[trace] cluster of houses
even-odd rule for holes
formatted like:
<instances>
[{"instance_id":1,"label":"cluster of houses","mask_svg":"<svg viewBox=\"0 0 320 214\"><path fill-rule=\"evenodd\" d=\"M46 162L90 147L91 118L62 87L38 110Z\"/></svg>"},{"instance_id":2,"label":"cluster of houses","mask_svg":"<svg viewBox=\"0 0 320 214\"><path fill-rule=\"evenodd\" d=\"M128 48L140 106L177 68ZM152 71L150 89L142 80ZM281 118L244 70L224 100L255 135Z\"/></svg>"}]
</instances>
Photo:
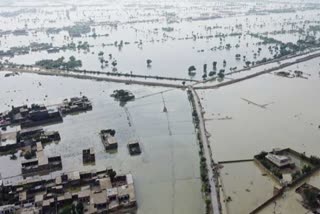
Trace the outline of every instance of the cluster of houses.
<instances>
[{"instance_id":1,"label":"cluster of houses","mask_svg":"<svg viewBox=\"0 0 320 214\"><path fill-rule=\"evenodd\" d=\"M59 132L54 131L48 132L44 131L42 128L33 128L29 129L24 129L17 132L16 137L16 141L13 143L9 143L4 145L0 144L0 152L5 153L20 150L24 150L25 154L27 152L30 154L35 154L35 157L31 157L26 160L22 161L21 166L21 172L24 176L29 175L40 173L48 173L52 171L59 170L62 168L62 164L61 157L59 156L50 157L46 157L43 150L43 145L52 142L56 142L60 140L60 136Z\"/></svg>"},{"instance_id":2,"label":"cluster of houses","mask_svg":"<svg viewBox=\"0 0 320 214\"><path fill-rule=\"evenodd\" d=\"M88 98L85 96L81 96L83 97L74 97L69 100L67 99L64 100L62 104L58 108L59 110L63 115L75 113L79 112L84 111L92 110L92 105Z\"/></svg>"},{"instance_id":3,"label":"cluster of houses","mask_svg":"<svg viewBox=\"0 0 320 214\"><path fill-rule=\"evenodd\" d=\"M4 130L7 126L14 125L19 125L23 128L33 127L38 126L54 123L62 122L63 120L62 115L84 111L92 110L92 104L86 96L80 97L74 97L69 100L65 99L61 105L57 108L48 108L43 105L33 104L29 107L28 105L24 105L16 107L12 106L11 110L7 112L0 113L0 125Z\"/></svg>"},{"instance_id":4,"label":"cluster of houses","mask_svg":"<svg viewBox=\"0 0 320 214\"><path fill-rule=\"evenodd\" d=\"M23 154L29 153L29 157L21 162L21 173L23 180L14 184L10 184L0 180L0 213L58 213L65 210L69 207L81 204L84 213L91 213L130 212L137 207L133 178L131 174L123 175L117 175L115 171L111 169L100 171L75 172L65 173L53 178L58 172L49 176L42 176L62 169L62 163L61 156L47 157L44 152L44 145L47 143L60 141L60 134L56 131L46 131L39 126L62 121L63 116L77 112L91 110L93 106L86 96L66 99L54 109L48 109L46 106L33 104L30 107L26 105L14 107L8 112L0 113L0 125L5 131L7 126L20 125L22 130L16 132L14 141L6 142L7 139L1 137L10 133L4 132L0 137L0 153L10 153L14 154L17 150L21 150ZM116 139L114 130L101 130L101 138L106 150L118 148L118 143ZM82 155L84 164L95 162L95 153L93 148L83 150ZM139 144L130 144L129 150L136 154L141 153Z\"/></svg>"},{"instance_id":5,"label":"cluster of houses","mask_svg":"<svg viewBox=\"0 0 320 214\"><path fill-rule=\"evenodd\" d=\"M62 163L61 156L47 157L45 156L41 142L37 142L36 151L36 157L31 159L22 161L21 165L21 169L23 176L30 175L41 173L48 173L54 171L63 169L62 168Z\"/></svg>"},{"instance_id":6,"label":"cluster of houses","mask_svg":"<svg viewBox=\"0 0 320 214\"><path fill-rule=\"evenodd\" d=\"M112 129L108 129L106 130L101 130L100 133L101 140L104 146L106 151L115 150L117 150L118 146L118 143L115 137L116 131ZM132 141L127 144L128 150L130 155L137 155L141 154L141 150L140 145L138 141Z\"/></svg>"},{"instance_id":7,"label":"cluster of houses","mask_svg":"<svg viewBox=\"0 0 320 214\"><path fill-rule=\"evenodd\" d=\"M38 142L44 144L52 142L60 141L60 136L59 132L55 131L46 131L42 128L31 128L27 129L23 129L17 132L16 135L16 141L9 143L2 144L2 142L1 143L0 148L0 152L5 153L12 151L18 150L23 148L25 149L29 149L30 147L30 150L35 149L36 146ZM2 135L0 132L0 136L1 142L2 140Z\"/></svg>"},{"instance_id":8,"label":"cluster of houses","mask_svg":"<svg viewBox=\"0 0 320 214\"><path fill-rule=\"evenodd\" d=\"M14 185L1 185L1 201L6 203L0 207L0 213L59 213L60 211L73 204L82 204L83 209L83 213L93 213L128 212L133 210L137 207L133 177L131 174L123 175L116 175L115 171L111 169L102 171L72 172L60 175L54 178L45 180L38 178L27 179Z\"/></svg>"},{"instance_id":9,"label":"cluster of houses","mask_svg":"<svg viewBox=\"0 0 320 214\"><path fill-rule=\"evenodd\" d=\"M12 154L11 159L15 159L17 158L15 154L17 150L21 150L26 160L22 161L21 166L21 171L22 175L27 176L35 174L40 174L47 173L58 170L62 168L61 156L47 157L44 155L43 146L47 143L60 141L60 134L55 131L45 131L40 126L63 121L63 115L64 115L93 109L91 103L85 95L81 97L74 97L69 100L67 99L56 108L50 108L50 109L43 105L33 104L31 106L25 105L17 107L12 106L11 110L6 112L0 113L0 126L5 132L8 125L9 126L20 125L21 129L15 133L15 140L9 140L5 137L6 133L0 133L0 154Z\"/></svg>"},{"instance_id":10,"label":"cluster of houses","mask_svg":"<svg viewBox=\"0 0 320 214\"><path fill-rule=\"evenodd\" d=\"M0 114L0 125L4 128L10 125L19 125L22 127L20 128L25 128L44 125L45 124L61 122L63 121L62 117L60 113L57 109L47 109L47 107L43 105L33 104L31 106L25 105L17 107L12 106L12 108L9 112L5 112Z\"/></svg>"}]
</instances>

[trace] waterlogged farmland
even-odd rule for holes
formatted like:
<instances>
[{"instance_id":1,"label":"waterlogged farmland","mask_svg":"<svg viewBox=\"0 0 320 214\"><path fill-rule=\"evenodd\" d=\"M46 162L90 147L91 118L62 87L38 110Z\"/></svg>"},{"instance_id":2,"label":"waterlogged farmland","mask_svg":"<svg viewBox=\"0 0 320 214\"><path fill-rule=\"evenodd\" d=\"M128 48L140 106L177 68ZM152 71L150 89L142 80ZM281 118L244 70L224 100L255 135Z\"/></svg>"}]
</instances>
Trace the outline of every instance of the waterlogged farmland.
<instances>
[{"instance_id":1,"label":"waterlogged farmland","mask_svg":"<svg viewBox=\"0 0 320 214\"><path fill-rule=\"evenodd\" d=\"M20 133L26 130L23 116L27 110L22 105L27 105L39 112L44 107L31 104L45 104L51 113L56 107L64 122L41 125L45 132L58 131L61 140L44 144L35 155L32 145L2 152L0 156L0 172L5 186L40 178L53 179L63 173L82 171L114 169L118 175L132 173L137 207L132 213L185 213L257 213L256 208L262 213L298 213L307 211L294 189L300 185L276 181L272 174L259 165L254 157L264 150L269 154L277 154L278 149L292 148L302 157L312 155L317 163L320 120L319 108L320 52L320 4L316 1L271 2L267 1L204 1L196 2L174 1L69 1L18 1L9 0L0 4L0 103L1 147L15 143ZM61 157L61 168L33 174L23 174L23 165L34 157L42 161L44 157ZM305 161L296 158L295 163L301 168L302 182L309 182L320 189L318 173L306 174ZM77 106L69 105L67 99L86 96L92 107L80 112L72 113ZM115 135L117 149L109 151L105 144L110 142L101 135L103 129ZM83 153L87 149L95 154L93 163L85 165ZM135 142L139 149L138 155L130 155L130 145ZM85 212L94 213L89 206L95 198L83 208ZM22 106L14 117L8 112L17 110L13 107ZM68 114L62 114L61 104L68 107ZM120 203L128 199L126 195L115 199ZM274 197L273 201L260 209L260 205ZM51 212L72 208L70 204ZM0 205L10 205L10 200L3 200ZM27 201L22 201L19 192L19 204L23 205ZM293 176L289 172L280 178ZM59 205L57 196L54 200L55 206ZM25 193L31 201L36 198ZM110 208L112 204L108 199L106 203ZM78 205L80 201L72 201L73 205ZM111 171L110 180L115 179ZM28 209L20 206L19 211ZM10 120L16 122L5 125Z\"/></svg>"},{"instance_id":2,"label":"waterlogged farmland","mask_svg":"<svg viewBox=\"0 0 320 214\"><path fill-rule=\"evenodd\" d=\"M7 60L12 63L28 65L35 65L39 60L50 59L55 60L63 56L67 60L72 56L82 61L81 66L70 66L69 69L91 70L95 71L133 74L167 76L181 78L205 79L220 72L227 72L235 70L289 54L297 48L303 50L307 43L319 38L318 10L308 11L298 11L294 13L267 13L256 15L250 11L249 4L247 13L235 14L225 14L221 12L210 16L206 8L200 15L192 14L201 10L185 3L176 5L160 5L160 9L154 5L147 7L137 7L140 5L124 5L116 7L108 6L97 7L92 6L88 11L87 7L57 8L40 7L27 13L1 19L0 24L3 30L0 48L4 51L3 63ZM189 71L190 66L194 66L196 70ZM290 47L297 43L300 47ZM147 60L152 60L148 64Z\"/></svg>"}]
</instances>

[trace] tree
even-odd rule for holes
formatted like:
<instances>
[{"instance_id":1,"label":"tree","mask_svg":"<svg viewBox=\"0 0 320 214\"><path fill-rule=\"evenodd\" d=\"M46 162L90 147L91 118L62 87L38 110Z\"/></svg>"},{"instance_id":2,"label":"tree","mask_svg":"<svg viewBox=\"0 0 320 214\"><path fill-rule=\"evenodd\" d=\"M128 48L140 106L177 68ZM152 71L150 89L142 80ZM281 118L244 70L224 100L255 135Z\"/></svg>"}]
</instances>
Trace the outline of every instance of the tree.
<instances>
[{"instance_id":1,"label":"tree","mask_svg":"<svg viewBox=\"0 0 320 214\"><path fill-rule=\"evenodd\" d=\"M202 76L202 77L204 81L207 77L207 74L205 72Z\"/></svg>"},{"instance_id":2,"label":"tree","mask_svg":"<svg viewBox=\"0 0 320 214\"><path fill-rule=\"evenodd\" d=\"M195 74L196 69L194 65L190 66L188 69L188 73L190 76L194 76L196 73Z\"/></svg>"},{"instance_id":3,"label":"tree","mask_svg":"<svg viewBox=\"0 0 320 214\"><path fill-rule=\"evenodd\" d=\"M113 183L115 177L116 177L117 174L115 170L111 169L109 170L108 171L108 175L110 178Z\"/></svg>"},{"instance_id":4,"label":"tree","mask_svg":"<svg viewBox=\"0 0 320 214\"><path fill-rule=\"evenodd\" d=\"M310 156L310 162L315 165L320 165L320 159L318 157L314 156ZM319 127L320 129L320 126Z\"/></svg>"},{"instance_id":5,"label":"tree","mask_svg":"<svg viewBox=\"0 0 320 214\"><path fill-rule=\"evenodd\" d=\"M32 158L33 156L32 152L28 151L24 154L24 158L28 160Z\"/></svg>"},{"instance_id":6,"label":"tree","mask_svg":"<svg viewBox=\"0 0 320 214\"><path fill-rule=\"evenodd\" d=\"M102 52L101 50L98 54L98 56L103 56L104 54L103 50Z\"/></svg>"},{"instance_id":7,"label":"tree","mask_svg":"<svg viewBox=\"0 0 320 214\"><path fill-rule=\"evenodd\" d=\"M305 189L304 192L305 197L309 206L313 208L317 207L318 205L317 198L318 194L314 191L313 191L310 189Z\"/></svg>"},{"instance_id":8,"label":"tree","mask_svg":"<svg viewBox=\"0 0 320 214\"><path fill-rule=\"evenodd\" d=\"M210 71L209 74L210 77L215 75L217 73L214 71Z\"/></svg>"},{"instance_id":9,"label":"tree","mask_svg":"<svg viewBox=\"0 0 320 214\"><path fill-rule=\"evenodd\" d=\"M206 73L207 71L207 64L204 64L203 67L203 72Z\"/></svg>"},{"instance_id":10,"label":"tree","mask_svg":"<svg viewBox=\"0 0 320 214\"><path fill-rule=\"evenodd\" d=\"M115 67L117 66L117 61L115 59L112 63L112 66Z\"/></svg>"},{"instance_id":11,"label":"tree","mask_svg":"<svg viewBox=\"0 0 320 214\"><path fill-rule=\"evenodd\" d=\"M305 174L309 173L312 169L309 165L304 165L302 169L302 173Z\"/></svg>"},{"instance_id":12,"label":"tree","mask_svg":"<svg viewBox=\"0 0 320 214\"><path fill-rule=\"evenodd\" d=\"M76 60L77 59L73 56L72 55L69 59L71 62L72 60L72 62ZM63 62L64 57L62 60Z\"/></svg>"},{"instance_id":13,"label":"tree","mask_svg":"<svg viewBox=\"0 0 320 214\"><path fill-rule=\"evenodd\" d=\"M225 74L220 72L219 71L218 76L219 78L223 79L225 76Z\"/></svg>"},{"instance_id":14,"label":"tree","mask_svg":"<svg viewBox=\"0 0 320 214\"><path fill-rule=\"evenodd\" d=\"M220 69L219 74L218 72L218 77L222 79L225 77L225 73L224 75L225 70L224 69Z\"/></svg>"},{"instance_id":15,"label":"tree","mask_svg":"<svg viewBox=\"0 0 320 214\"><path fill-rule=\"evenodd\" d=\"M79 214L83 214L84 212L83 213L84 209L84 206L82 202L78 202L76 206L77 213Z\"/></svg>"},{"instance_id":16,"label":"tree","mask_svg":"<svg viewBox=\"0 0 320 214\"><path fill-rule=\"evenodd\" d=\"M213 63L213 69L215 70L217 66L217 62L215 60Z\"/></svg>"},{"instance_id":17,"label":"tree","mask_svg":"<svg viewBox=\"0 0 320 214\"><path fill-rule=\"evenodd\" d=\"M195 65L194 67L193 65L189 67L188 70L190 72L195 71L196 70Z\"/></svg>"},{"instance_id":18,"label":"tree","mask_svg":"<svg viewBox=\"0 0 320 214\"><path fill-rule=\"evenodd\" d=\"M250 61L246 61L245 63L247 67L249 67L251 63Z\"/></svg>"},{"instance_id":19,"label":"tree","mask_svg":"<svg viewBox=\"0 0 320 214\"><path fill-rule=\"evenodd\" d=\"M293 181L294 180L295 180L301 176L301 172L300 171L296 171L296 172L292 174Z\"/></svg>"}]
</instances>

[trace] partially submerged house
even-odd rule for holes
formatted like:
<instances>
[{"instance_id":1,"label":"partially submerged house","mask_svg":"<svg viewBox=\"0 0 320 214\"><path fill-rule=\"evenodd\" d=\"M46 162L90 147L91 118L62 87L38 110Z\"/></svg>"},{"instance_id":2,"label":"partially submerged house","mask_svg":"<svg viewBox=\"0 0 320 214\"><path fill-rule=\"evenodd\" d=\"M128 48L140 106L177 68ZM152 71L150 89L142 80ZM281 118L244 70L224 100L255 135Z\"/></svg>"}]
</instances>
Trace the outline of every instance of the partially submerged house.
<instances>
[{"instance_id":1,"label":"partially submerged house","mask_svg":"<svg viewBox=\"0 0 320 214\"><path fill-rule=\"evenodd\" d=\"M29 178L12 185L5 185L0 187L4 197L3 203L15 213L20 213L27 208L35 213L58 213L65 207L74 204L82 203L85 213L111 213L109 212L124 213L126 212L131 213L137 206L133 177L131 174L117 176L111 168L103 171L99 171L73 172L59 175L55 178L44 179L38 178Z\"/></svg>"},{"instance_id":2,"label":"partially submerged house","mask_svg":"<svg viewBox=\"0 0 320 214\"><path fill-rule=\"evenodd\" d=\"M17 132L16 135L16 140L14 143L6 144L1 144L0 147L0 152L4 153L20 149L28 146L33 147L35 147L37 142L41 142L43 144L60 141L60 136L59 132L55 131L45 131L41 128L37 127L35 128L23 129Z\"/></svg>"},{"instance_id":3,"label":"partially submerged house","mask_svg":"<svg viewBox=\"0 0 320 214\"><path fill-rule=\"evenodd\" d=\"M95 161L95 156L94 149L92 148L88 148L90 149L85 149L82 151L83 161L84 164L89 163L94 163Z\"/></svg>"},{"instance_id":4,"label":"partially submerged house","mask_svg":"<svg viewBox=\"0 0 320 214\"><path fill-rule=\"evenodd\" d=\"M22 174L29 174L46 173L62 169L62 165L61 156L47 157L45 155L41 144L40 141L37 145L36 158L30 159L31 160L26 160L22 162L22 169L21 167Z\"/></svg>"},{"instance_id":5,"label":"partially submerged house","mask_svg":"<svg viewBox=\"0 0 320 214\"><path fill-rule=\"evenodd\" d=\"M62 117L60 113L57 109L47 109L47 107L43 105L33 104L30 107L26 105L16 107L12 106L11 110L7 112L2 113L0 116L1 125L3 126L14 125L21 125L22 128L26 128L31 127L47 124L59 122L62 122Z\"/></svg>"},{"instance_id":6,"label":"partially submerged house","mask_svg":"<svg viewBox=\"0 0 320 214\"><path fill-rule=\"evenodd\" d=\"M116 150L118 147L118 143L115 137L115 130L109 129L105 130L101 130L100 133L101 139L104 146L106 150Z\"/></svg>"},{"instance_id":7,"label":"partially submerged house","mask_svg":"<svg viewBox=\"0 0 320 214\"><path fill-rule=\"evenodd\" d=\"M63 115L75 113L92 110L92 104L86 96L81 96L83 97L74 97L69 100L67 99L64 100L61 106L59 106L59 110Z\"/></svg>"},{"instance_id":8,"label":"partially submerged house","mask_svg":"<svg viewBox=\"0 0 320 214\"><path fill-rule=\"evenodd\" d=\"M11 125L21 125L21 128L26 128L49 124L54 123L58 123L63 121L62 115L64 115L78 112L92 110L92 104L86 96L80 97L74 97L69 100L65 99L61 105L57 108L49 108L42 104L33 104L29 107L28 105L16 106L18 107L12 106L10 111L0 113L0 127L5 128Z\"/></svg>"},{"instance_id":9,"label":"partially submerged house","mask_svg":"<svg viewBox=\"0 0 320 214\"><path fill-rule=\"evenodd\" d=\"M303 153L299 153L289 148L284 149L274 149L270 152L262 152L259 154L254 156L254 162L264 170L278 183L283 186L291 186L305 178L309 176L320 168L320 160L317 156L312 156L308 157Z\"/></svg>"},{"instance_id":10,"label":"partially submerged house","mask_svg":"<svg viewBox=\"0 0 320 214\"><path fill-rule=\"evenodd\" d=\"M290 157L282 155L278 155L271 153L270 153L266 155L266 158L272 163L276 166L280 168L282 168L292 165L290 166L294 165L294 163L291 159Z\"/></svg>"},{"instance_id":11,"label":"partially submerged house","mask_svg":"<svg viewBox=\"0 0 320 214\"><path fill-rule=\"evenodd\" d=\"M130 156L131 155L137 155L141 154L141 150L140 145L138 141L132 141L128 143L128 148Z\"/></svg>"}]
</instances>

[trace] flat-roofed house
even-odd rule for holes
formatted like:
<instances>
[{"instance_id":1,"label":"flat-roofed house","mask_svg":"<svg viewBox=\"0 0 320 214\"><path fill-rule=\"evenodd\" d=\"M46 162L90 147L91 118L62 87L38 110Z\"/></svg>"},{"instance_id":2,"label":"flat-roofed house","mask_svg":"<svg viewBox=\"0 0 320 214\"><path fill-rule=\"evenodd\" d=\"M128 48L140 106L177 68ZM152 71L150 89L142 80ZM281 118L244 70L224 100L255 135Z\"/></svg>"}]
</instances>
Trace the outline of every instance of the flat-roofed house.
<instances>
[{"instance_id":1,"label":"flat-roofed house","mask_svg":"<svg viewBox=\"0 0 320 214\"><path fill-rule=\"evenodd\" d=\"M275 165L280 168L282 168L290 165L294 163L292 161L289 157L282 155L277 155L270 153L267 156L266 154L266 158Z\"/></svg>"}]
</instances>

